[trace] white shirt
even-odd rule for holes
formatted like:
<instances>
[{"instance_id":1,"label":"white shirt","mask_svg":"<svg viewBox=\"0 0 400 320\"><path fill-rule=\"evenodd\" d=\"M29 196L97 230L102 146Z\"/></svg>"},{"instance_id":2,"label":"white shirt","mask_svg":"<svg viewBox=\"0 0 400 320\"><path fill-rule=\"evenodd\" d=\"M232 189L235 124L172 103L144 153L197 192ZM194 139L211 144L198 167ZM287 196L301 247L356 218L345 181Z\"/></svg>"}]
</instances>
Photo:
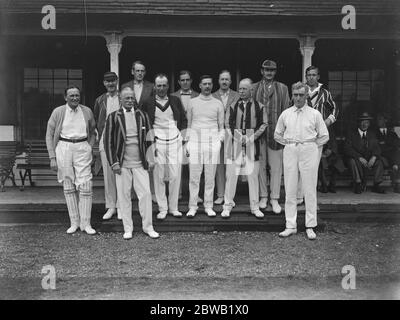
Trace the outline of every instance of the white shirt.
<instances>
[{"instance_id":1,"label":"white shirt","mask_svg":"<svg viewBox=\"0 0 400 320\"><path fill-rule=\"evenodd\" d=\"M365 137L367 135L367 131L362 131L362 130L358 128L359 133L361 138L362 138L364 133L365 133Z\"/></svg>"},{"instance_id":2,"label":"white shirt","mask_svg":"<svg viewBox=\"0 0 400 320\"><path fill-rule=\"evenodd\" d=\"M384 135L388 134L387 133L387 128L380 128L381 133Z\"/></svg>"},{"instance_id":3,"label":"white shirt","mask_svg":"<svg viewBox=\"0 0 400 320\"><path fill-rule=\"evenodd\" d=\"M143 82L139 83L134 83L134 90L136 102L139 103L140 98L142 93L143 87Z\"/></svg>"},{"instance_id":4,"label":"white shirt","mask_svg":"<svg viewBox=\"0 0 400 320\"><path fill-rule=\"evenodd\" d=\"M329 134L327 128L319 111L312 108L306 104L301 108L298 109L295 105L282 112L278 119L274 134L274 139L278 142L284 145L294 143L316 142L318 146L321 146L329 140Z\"/></svg>"},{"instance_id":5,"label":"white shirt","mask_svg":"<svg viewBox=\"0 0 400 320\"><path fill-rule=\"evenodd\" d=\"M82 109L79 104L74 110L66 103L66 110L60 134L61 137L68 139L81 139L87 137L86 124Z\"/></svg>"},{"instance_id":6,"label":"white shirt","mask_svg":"<svg viewBox=\"0 0 400 320\"><path fill-rule=\"evenodd\" d=\"M175 122L173 112L170 105L166 110L162 111L159 107L155 106L155 115L153 127L154 128L155 136L158 138L156 143L169 144L177 140L173 138L178 138L180 134ZM169 100L167 96L163 99L157 96L156 97L156 102L163 106L165 106L168 101Z\"/></svg>"},{"instance_id":7,"label":"white shirt","mask_svg":"<svg viewBox=\"0 0 400 320\"><path fill-rule=\"evenodd\" d=\"M222 141L224 138L224 108L221 101L215 98L211 95L207 96L201 95L190 100L187 112L188 123L188 127L190 130L190 140L200 141L205 143L209 143L209 140L218 140Z\"/></svg>"},{"instance_id":8,"label":"white shirt","mask_svg":"<svg viewBox=\"0 0 400 320\"><path fill-rule=\"evenodd\" d=\"M119 109L119 98L118 94L116 94L113 96L112 96L109 94L107 94L106 111L106 116Z\"/></svg>"},{"instance_id":9,"label":"white shirt","mask_svg":"<svg viewBox=\"0 0 400 320\"><path fill-rule=\"evenodd\" d=\"M220 90L219 93L225 110L227 104L230 91L229 88L224 94L223 91Z\"/></svg>"},{"instance_id":10,"label":"white shirt","mask_svg":"<svg viewBox=\"0 0 400 320\"><path fill-rule=\"evenodd\" d=\"M191 98L192 92L192 90L185 92L181 90L180 93L180 97L182 104L184 108L185 114L187 111L188 105Z\"/></svg>"}]
</instances>

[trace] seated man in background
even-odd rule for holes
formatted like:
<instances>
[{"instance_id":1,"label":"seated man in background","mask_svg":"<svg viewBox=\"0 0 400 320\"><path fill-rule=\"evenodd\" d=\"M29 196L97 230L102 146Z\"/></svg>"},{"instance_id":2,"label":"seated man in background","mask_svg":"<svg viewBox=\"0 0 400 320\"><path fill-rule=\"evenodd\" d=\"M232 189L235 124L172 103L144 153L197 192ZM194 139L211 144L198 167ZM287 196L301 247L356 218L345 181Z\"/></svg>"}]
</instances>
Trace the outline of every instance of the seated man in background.
<instances>
[{"instance_id":1,"label":"seated man in background","mask_svg":"<svg viewBox=\"0 0 400 320\"><path fill-rule=\"evenodd\" d=\"M349 167L351 169L354 186L354 193L361 194L366 188L367 171L372 171L374 175L372 191L378 193L385 193L380 184L383 180L384 167L381 158L381 150L375 134L369 130L371 117L367 112L363 112L358 119L358 128L355 130L346 138L344 150L345 155L348 157Z\"/></svg>"},{"instance_id":2,"label":"seated man in background","mask_svg":"<svg viewBox=\"0 0 400 320\"><path fill-rule=\"evenodd\" d=\"M343 173L345 169L343 161L341 157L338 153L338 149L336 140L332 130L328 129L329 133L329 139L328 143L323 146L322 156L320 161L318 174L318 178L320 182L320 186L319 191L323 193L331 192L332 193L336 193L336 178L339 173ZM326 171L328 171L330 178L329 184L326 174Z\"/></svg>"},{"instance_id":3,"label":"seated man in background","mask_svg":"<svg viewBox=\"0 0 400 320\"><path fill-rule=\"evenodd\" d=\"M391 175L391 179L393 187L393 191L396 193L400 193L400 169L399 171L400 163L400 139L391 126L388 129L388 119L387 115L383 114L378 114L377 119L377 125L378 129L376 133L379 145L381 149L382 154L382 159L385 167L388 167L392 170Z\"/></svg>"}]
</instances>

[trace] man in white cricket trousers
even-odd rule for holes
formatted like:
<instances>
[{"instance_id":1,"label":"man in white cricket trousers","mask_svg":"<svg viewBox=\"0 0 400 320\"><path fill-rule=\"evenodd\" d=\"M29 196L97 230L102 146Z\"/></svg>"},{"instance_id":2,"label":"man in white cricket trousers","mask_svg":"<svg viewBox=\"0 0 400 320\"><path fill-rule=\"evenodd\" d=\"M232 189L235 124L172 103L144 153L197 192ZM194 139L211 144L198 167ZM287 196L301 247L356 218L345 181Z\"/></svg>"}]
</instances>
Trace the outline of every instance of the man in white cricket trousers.
<instances>
[{"instance_id":1,"label":"man in white cricket trousers","mask_svg":"<svg viewBox=\"0 0 400 320\"><path fill-rule=\"evenodd\" d=\"M63 184L64 195L66 200L71 225L67 232L69 234L76 232L78 228L90 235L97 233L90 225L92 202L92 177L91 166L93 157L92 152L92 147L95 141L95 121L91 109L80 104L80 89L75 86L69 86L65 91L65 96L66 104L54 109L48 121L46 135L46 143L49 155L51 168L57 172L59 182Z\"/></svg>"},{"instance_id":2,"label":"man in white cricket trousers","mask_svg":"<svg viewBox=\"0 0 400 320\"><path fill-rule=\"evenodd\" d=\"M240 81L239 88L240 99L229 106L226 112L227 119L226 128L231 133L229 136L231 141L225 138L226 150L226 181L223 211L220 215L224 218L229 218L231 210L235 206L234 199L239 174L245 174L248 178L249 197L251 213L258 218L263 218L264 214L259 209L259 181L258 177L259 173L260 139L267 125L267 119L261 104L251 98L252 92L252 80L247 78Z\"/></svg>"},{"instance_id":3,"label":"man in white cricket trousers","mask_svg":"<svg viewBox=\"0 0 400 320\"><path fill-rule=\"evenodd\" d=\"M238 101L239 97L238 93L230 88L232 82L231 77L231 73L227 70L222 70L219 75L218 84L219 82L219 89L213 93L213 96L221 101L223 104L225 112L225 127L227 123L226 113L230 106ZM213 202L216 204L221 204L224 202L224 198L226 178L226 167L224 153L224 146L222 143L220 150L220 160L217 166L216 175L217 199Z\"/></svg>"},{"instance_id":4,"label":"man in white cricket trousers","mask_svg":"<svg viewBox=\"0 0 400 320\"><path fill-rule=\"evenodd\" d=\"M325 123L320 112L307 105L308 89L308 85L298 82L292 85L292 97L295 105L282 112L279 118L275 129L274 136L275 140L284 146L283 155L284 174L285 190L286 194L285 207L286 229L278 235L282 237L287 237L297 232L297 193L299 178L299 172L305 199L305 207L306 209L305 220L306 231L308 239L313 240L317 237L313 229L317 226L317 200L316 193L318 174L318 169L322 147L329 139L329 134Z\"/></svg>"},{"instance_id":5,"label":"man in white cricket trousers","mask_svg":"<svg viewBox=\"0 0 400 320\"><path fill-rule=\"evenodd\" d=\"M186 120L187 118L187 111L188 105L191 99L196 97L200 94L192 89L192 81L193 81L191 72L188 70L181 70L179 73L179 78L178 82L180 89L170 95L175 96L179 98L181 102L184 109ZM181 181L179 191L179 200L182 199L182 189L184 184L185 190L188 190L188 184L186 184L186 177L188 178L189 175L188 160L184 155L182 166ZM199 198L199 202L203 202L203 200Z\"/></svg>"},{"instance_id":6,"label":"man in white cricket trousers","mask_svg":"<svg viewBox=\"0 0 400 320\"><path fill-rule=\"evenodd\" d=\"M211 91L213 86L212 77L208 75L203 75L200 79L200 85L201 93L198 97L191 99L187 110L188 128L186 138L188 141L186 145L186 154L189 158L189 171L190 176L189 185L189 191L190 195L189 202L189 210L186 215L189 217L194 217L198 208L197 203L200 184L200 178L204 167L205 186L204 187L204 206L206 214L211 217L216 216L213 206L213 200L216 168L219 158L221 143L224 139L224 108L222 102L211 95Z\"/></svg>"},{"instance_id":7,"label":"man in white cricket trousers","mask_svg":"<svg viewBox=\"0 0 400 320\"><path fill-rule=\"evenodd\" d=\"M265 131L265 139L263 139L261 144L260 167L260 173L259 177L260 185L260 200L259 207L264 210L267 206L268 195L267 180L267 162L270 169L270 203L272 207L272 211L278 215L281 211L281 207L278 202L280 197L283 161L283 146L278 143L274 140L274 132L277 120L283 110L289 107L290 102L287 85L275 80L277 69L277 63L271 60L264 60L261 66L261 73L263 77L260 81L254 84L253 94L253 98L264 105L264 112L267 112L268 125Z\"/></svg>"},{"instance_id":8,"label":"man in white cricket trousers","mask_svg":"<svg viewBox=\"0 0 400 320\"><path fill-rule=\"evenodd\" d=\"M187 123L184 109L180 99L175 96L167 96L169 87L168 80L165 74L158 74L155 78L155 95L144 102L142 110L147 113L154 131L156 152L154 172L153 172L155 192L159 209L157 218L163 220L169 213L175 217L181 217L182 213L178 211L178 205L179 189L181 178L182 150L182 140L181 129L186 131ZM169 170L168 181L168 188L169 194L167 200L165 181L165 171Z\"/></svg>"},{"instance_id":9,"label":"man in white cricket trousers","mask_svg":"<svg viewBox=\"0 0 400 320\"><path fill-rule=\"evenodd\" d=\"M113 215L117 213L117 195L115 175L110 166L107 160L106 154L104 150L104 129L106 120L109 114L119 109L119 107L118 78L117 74L113 72L106 72L103 77L103 83L107 91L107 92L101 95L96 99L94 107L94 114L96 122L96 126L99 138L99 149L103 171L105 199L105 203L107 210L103 217L103 220L111 219ZM122 219L122 217L118 211L118 219Z\"/></svg>"},{"instance_id":10,"label":"man in white cricket trousers","mask_svg":"<svg viewBox=\"0 0 400 320\"><path fill-rule=\"evenodd\" d=\"M134 92L132 88L126 87L120 92L121 100L121 108L108 116L106 123L104 139L104 147L108 161L116 176L117 195L124 228L123 239L131 239L133 231L132 210L131 192L133 183L134 189L138 197L139 212L142 218L142 230L152 238L158 238L159 234L154 230L152 222L152 202L150 188L150 183L148 171L149 167L149 163L147 153L151 154L152 150L150 146L154 140L152 134L150 121L147 114L139 109L135 103Z\"/></svg>"}]
</instances>

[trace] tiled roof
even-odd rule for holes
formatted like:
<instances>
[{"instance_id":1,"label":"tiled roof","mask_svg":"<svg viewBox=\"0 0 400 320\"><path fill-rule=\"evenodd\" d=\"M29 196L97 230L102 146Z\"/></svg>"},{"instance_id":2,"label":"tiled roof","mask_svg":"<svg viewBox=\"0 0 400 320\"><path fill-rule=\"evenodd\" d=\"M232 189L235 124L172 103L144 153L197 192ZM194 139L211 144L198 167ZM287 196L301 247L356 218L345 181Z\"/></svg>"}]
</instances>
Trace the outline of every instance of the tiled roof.
<instances>
[{"instance_id":1,"label":"tiled roof","mask_svg":"<svg viewBox=\"0 0 400 320\"><path fill-rule=\"evenodd\" d=\"M50 0L0 0L0 8L3 13L32 13L36 12L40 13L43 6L49 4L53 5L56 9L56 13L80 13L85 11L89 13L125 13L149 15L159 14L160 15L170 15L245 16L253 16L257 15L264 16L276 15L311 16L342 15L341 11L343 6L349 4L354 6L358 15L400 15L400 0L394 0L290 0L186 0L173 0L169 1L163 0Z\"/></svg>"}]
</instances>

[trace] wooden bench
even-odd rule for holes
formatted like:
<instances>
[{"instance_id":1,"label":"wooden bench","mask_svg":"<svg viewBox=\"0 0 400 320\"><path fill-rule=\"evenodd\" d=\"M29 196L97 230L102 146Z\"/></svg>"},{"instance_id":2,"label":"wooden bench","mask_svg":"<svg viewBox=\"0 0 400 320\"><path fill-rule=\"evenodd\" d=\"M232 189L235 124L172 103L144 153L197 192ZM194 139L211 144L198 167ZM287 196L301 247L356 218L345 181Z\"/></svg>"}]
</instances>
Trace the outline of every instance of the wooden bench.
<instances>
[{"instance_id":1,"label":"wooden bench","mask_svg":"<svg viewBox=\"0 0 400 320\"><path fill-rule=\"evenodd\" d=\"M31 141L26 144L26 156L23 163L17 163L17 169L19 169L19 173L21 181L21 185L20 190L23 191L25 186L25 181L28 176L30 186L34 187L35 183L32 177L34 176L42 178L42 184L45 179L50 179L56 181L56 177L57 173L51 170L50 165L50 161L46 145L44 141ZM93 149L95 157L100 157L97 145ZM102 180L102 175L94 176L94 180ZM40 173L35 173L35 171L42 172ZM93 164L93 172L94 170L94 163Z\"/></svg>"},{"instance_id":2,"label":"wooden bench","mask_svg":"<svg viewBox=\"0 0 400 320\"><path fill-rule=\"evenodd\" d=\"M26 152L27 154L24 163L17 164L17 169L19 169L19 173L21 180L21 184L20 190L23 191L25 186L25 180L27 176L29 178L30 186L36 186L32 179L32 170L50 170L50 161L47 149L44 141L32 141L27 143Z\"/></svg>"},{"instance_id":3,"label":"wooden bench","mask_svg":"<svg viewBox=\"0 0 400 320\"><path fill-rule=\"evenodd\" d=\"M13 141L8 142L0 142L0 174L1 192L5 192L4 186L7 179L11 179L13 186L16 186L14 174L13 169L15 163L17 151L17 142Z\"/></svg>"}]
</instances>

